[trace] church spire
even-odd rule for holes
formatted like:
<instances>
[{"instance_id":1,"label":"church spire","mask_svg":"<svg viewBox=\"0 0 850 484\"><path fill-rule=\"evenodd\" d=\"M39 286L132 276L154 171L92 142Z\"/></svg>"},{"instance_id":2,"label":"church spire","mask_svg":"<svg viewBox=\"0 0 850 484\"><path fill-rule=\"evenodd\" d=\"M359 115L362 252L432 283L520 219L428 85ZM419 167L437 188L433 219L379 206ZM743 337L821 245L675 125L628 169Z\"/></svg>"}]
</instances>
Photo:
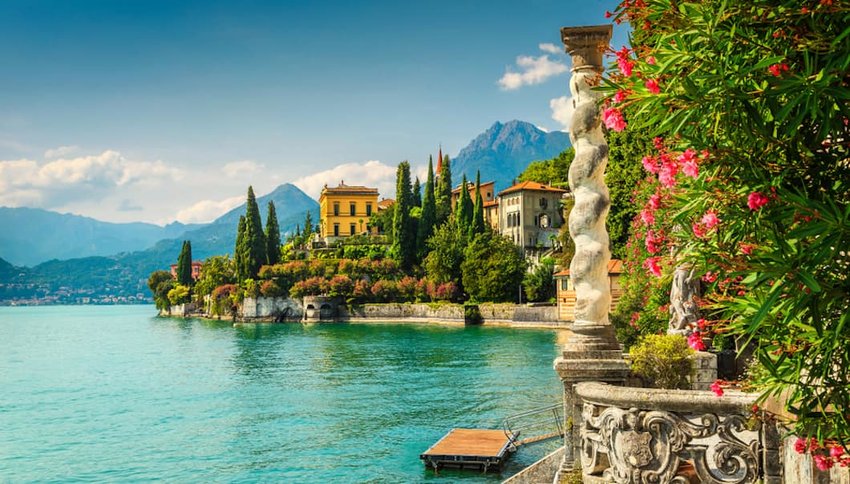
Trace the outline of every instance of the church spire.
<instances>
[{"instance_id":1,"label":"church spire","mask_svg":"<svg viewBox=\"0 0 850 484\"><path fill-rule=\"evenodd\" d=\"M443 157L441 149L441 145L440 143L438 154L438 159L435 174L438 177L441 171Z\"/></svg>"}]
</instances>

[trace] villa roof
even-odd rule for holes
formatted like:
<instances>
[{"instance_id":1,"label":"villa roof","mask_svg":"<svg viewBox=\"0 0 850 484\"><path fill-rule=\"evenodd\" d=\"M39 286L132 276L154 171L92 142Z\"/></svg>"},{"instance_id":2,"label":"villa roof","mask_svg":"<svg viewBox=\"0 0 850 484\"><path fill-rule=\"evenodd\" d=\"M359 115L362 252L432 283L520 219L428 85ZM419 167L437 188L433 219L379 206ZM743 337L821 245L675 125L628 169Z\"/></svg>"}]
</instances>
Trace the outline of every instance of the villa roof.
<instances>
[{"instance_id":1,"label":"villa roof","mask_svg":"<svg viewBox=\"0 0 850 484\"><path fill-rule=\"evenodd\" d=\"M326 184L323 189L320 196L336 194L344 194L349 195L356 194L377 195L379 189L362 186L356 186L346 185L342 180L337 187L328 187Z\"/></svg>"},{"instance_id":2,"label":"villa roof","mask_svg":"<svg viewBox=\"0 0 850 484\"><path fill-rule=\"evenodd\" d=\"M499 196L519 191L540 191L558 193L567 193L568 191L563 189L554 187L541 183L529 181L518 183L500 192Z\"/></svg>"},{"instance_id":3,"label":"villa roof","mask_svg":"<svg viewBox=\"0 0 850 484\"><path fill-rule=\"evenodd\" d=\"M386 199L386 198L380 200L377 205L377 208L380 210L388 209L390 207L395 203L395 199Z\"/></svg>"},{"instance_id":4,"label":"villa roof","mask_svg":"<svg viewBox=\"0 0 850 484\"><path fill-rule=\"evenodd\" d=\"M494 185L495 181L489 181L487 182L482 182L480 186L483 187L491 185ZM461 185L462 183L457 185L457 187L452 190L452 193L455 194L460 193ZM474 189L475 183L473 182L467 182L468 184L467 189L470 190Z\"/></svg>"},{"instance_id":5,"label":"villa roof","mask_svg":"<svg viewBox=\"0 0 850 484\"><path fill-rule=\"evenodd\" d=\"M498 206L499 204L498 198L493 200L483 202L483 207L486 208L488 208L494 206Z\"/></svg>"},{"instance_id":6,"label":"villa roof","mask_svg":"<svg viewBox=\"0 0 850 484\"><path fill-rule=\"evenodd\" d=\"M608 274L621 274L623 271L623 261L616 259L611 259L608 264ZM555 277L565 277L570 275L569 269L566 269L552 275Z\"/></svg>"}]
</instances>

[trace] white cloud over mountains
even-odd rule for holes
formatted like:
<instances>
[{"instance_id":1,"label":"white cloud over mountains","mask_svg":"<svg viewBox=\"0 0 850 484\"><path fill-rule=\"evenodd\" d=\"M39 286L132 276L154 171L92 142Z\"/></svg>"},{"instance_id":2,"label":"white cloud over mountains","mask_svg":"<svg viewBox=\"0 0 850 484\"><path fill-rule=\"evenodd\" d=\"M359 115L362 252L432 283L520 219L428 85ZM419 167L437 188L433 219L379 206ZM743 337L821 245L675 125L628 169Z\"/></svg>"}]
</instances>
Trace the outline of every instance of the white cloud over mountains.
<instances>
[{"instance_id":1,"label":"white cloud over mountains","mask_svg":"<svg viewBox=\"0 0 850 484\"><path fill-rule=\"evenodd\" d=\"M561 97L551 99L549 104L552 111L551 117L556 121L562 125L564 131L569 131L570 123L574 110L572 97L568 96L563 96Z\"/></svg>"},{"instance_id":2,"label":"white cloud over mountains","mask_svg":"<svg viewBox=\"0 0 850 484\"><path fill-rule=\"evenodd\" d=\"M551 78L567 72L568 68L566 64L559 60L550 58L550 55L562 53L558 47L550 43L542 43L537 47L546 54L539 56L520 55L516 59L516 70L510 66L503 76L499 79L498 83L503 90L515 90L527 85L533 85L542 83Z\"/></svg>"},{"instance_id":3,"label":"white cloud over mountains","mask_svg":"<svg viewBox=\"0 0 850 484\"><path fill-rule=\"evenodd\" d=\"M265 169L265 165L251 160L242 160L226 163L222 168L222 172L227 176L233 178L237 177L250 178Z\"/></svg>"},{"instance_id":4,"label":"white cloud over mountains","mask_svg":"<svg viewBox=\"0 0 850 484\"><path fill-rule=\"evenodd\" d=\"M245 202L246 197L241 195L216 201L214 200L202 200L191 205L177 212L175 219L183 223L203 223L212 221L236 207Z\"/></svg>"},{"instance_id":5,"label":"white cloud over mountains","mask_svg":"<svg viewBox=\"0 0 850 484\"><path fill-rule=\"evenodd\" d=\"M324 185L337 186L341 181L348 185L360 185L377 188L381 197L386 198L394 198L397 166L391 166L376 160L372 160L362 163L347 163L297 179L292 183L314 199L318 199Z\"/></svg>"}]
</instances>

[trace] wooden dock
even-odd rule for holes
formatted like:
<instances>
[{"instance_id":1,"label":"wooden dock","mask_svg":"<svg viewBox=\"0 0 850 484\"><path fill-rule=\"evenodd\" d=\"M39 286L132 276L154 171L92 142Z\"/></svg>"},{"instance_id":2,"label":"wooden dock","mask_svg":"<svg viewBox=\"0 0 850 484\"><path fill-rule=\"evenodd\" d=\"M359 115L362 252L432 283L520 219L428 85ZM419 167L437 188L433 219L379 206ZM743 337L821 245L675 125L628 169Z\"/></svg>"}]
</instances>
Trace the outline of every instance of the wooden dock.
<instances>
[{"instance_id":1,"label":"wooden dock","mask_svg":"<svg viewBox=\"0 0 850 484\"><path fill-rule=\"evenodd\" d=\"M518 434L507 434L502 430L464 429L454 428L419 457L427 464L436 470L442 467L465 468L473 468L485 471L492 467L499 470L513 448Z\"/></svg>"}]
</instances>

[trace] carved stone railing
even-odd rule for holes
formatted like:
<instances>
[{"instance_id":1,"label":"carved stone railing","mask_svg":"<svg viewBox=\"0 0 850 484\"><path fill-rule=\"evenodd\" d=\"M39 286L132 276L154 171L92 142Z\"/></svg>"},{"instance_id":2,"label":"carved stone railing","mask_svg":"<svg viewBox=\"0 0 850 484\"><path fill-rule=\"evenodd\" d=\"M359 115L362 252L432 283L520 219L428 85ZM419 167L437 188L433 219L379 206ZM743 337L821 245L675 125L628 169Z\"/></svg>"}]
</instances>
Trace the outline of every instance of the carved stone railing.
<instances>
[{"instance_id":1,"label":"carved stone railing","mask_svg":"<svg viewBox=\"0 0 850 484\"><path fill-rule=\"evenodd\" d=\"M751 411L757 396L738 392L728 392L720 398L711 392L620 387L594 382L576 384L576 394L582 404L580 460L585 483L602 482L627 483L754 483L777 484L781 482L779 455L779 439L775 424L766 424Z\"/></svg>"}]
</instances>

